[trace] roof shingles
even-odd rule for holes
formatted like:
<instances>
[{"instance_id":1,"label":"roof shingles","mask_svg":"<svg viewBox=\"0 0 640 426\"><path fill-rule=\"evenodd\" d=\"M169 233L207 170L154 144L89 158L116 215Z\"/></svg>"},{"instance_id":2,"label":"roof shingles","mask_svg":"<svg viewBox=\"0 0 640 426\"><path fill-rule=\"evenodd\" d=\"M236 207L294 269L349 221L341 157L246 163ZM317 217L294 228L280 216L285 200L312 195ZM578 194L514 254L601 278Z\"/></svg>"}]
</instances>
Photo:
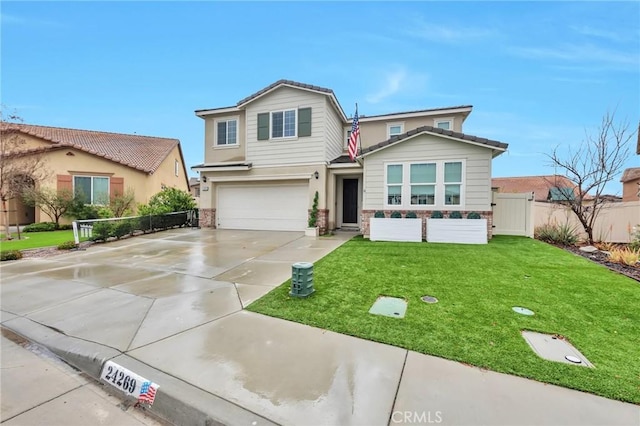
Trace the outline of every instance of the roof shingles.
<instances>
[{"instance_id":1,"label":"roof shingles","mask_svg":"<svg viewBox=\"0 0 640 426\"><path fill-rule=\"evenodd\" d=\"M0 127L1 131L16 131L42 139L62 147L74 148L147 173L152 173L156 171L164 160L176 146L179 146L179 140L175 139L125 134L44 126L3 122Z\"/></svg>"}]
</instances>

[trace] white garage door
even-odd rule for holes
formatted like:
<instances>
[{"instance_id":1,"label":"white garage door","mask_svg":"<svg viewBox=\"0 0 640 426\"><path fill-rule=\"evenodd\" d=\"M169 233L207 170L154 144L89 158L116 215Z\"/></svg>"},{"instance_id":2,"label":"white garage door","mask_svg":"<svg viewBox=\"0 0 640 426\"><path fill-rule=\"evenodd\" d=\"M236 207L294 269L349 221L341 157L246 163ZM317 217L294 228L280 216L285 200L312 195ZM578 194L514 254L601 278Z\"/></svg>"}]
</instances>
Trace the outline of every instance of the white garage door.
<instances>
[{"instance_id":1,"label":"white garage door","mask_svg":"<svg viewBox=\"0 0 640 426\"><path fill-rule=\"evenodd\" d=\"M218 204L216 214L219 229L275 230L292 231L301 231L307 227L308 207L308 184L295 185L289 184L277 185L230 186L218 186Z\"/></svg>"}]
</instances>

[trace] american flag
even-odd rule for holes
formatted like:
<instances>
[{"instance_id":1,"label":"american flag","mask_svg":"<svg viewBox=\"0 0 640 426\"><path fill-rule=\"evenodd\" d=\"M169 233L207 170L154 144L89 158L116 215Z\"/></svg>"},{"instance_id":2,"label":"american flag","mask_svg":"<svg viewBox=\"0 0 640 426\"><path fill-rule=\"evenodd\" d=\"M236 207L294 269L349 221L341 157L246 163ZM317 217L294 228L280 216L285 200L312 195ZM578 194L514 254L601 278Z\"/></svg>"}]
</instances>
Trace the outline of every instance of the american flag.
<instances>
[{"instance_id":1,"label":"american flag","mask_svg":"<svg viewBox=\"0 0 640 426\"><path fill-rule=\"evenodd\" d=\"M155 398L157 385L149 381L145 381L142 385L140 390L140 394L138 400L141 403L147 403L152 406Z\"/></svg>"},{"instance_id":2,"label":"american flag","mask_svg":"<svg viewBox=\"0 0 640 426\"><path fill-rule=\"evenodd\" d=\"M356 104L356 111L353 119L351 132L348 145L348 150L349 156L351 161L355 161L355 159L357 152L357 143L360 131L359 126L359 122L357 108Z\"/></svg>"}]
</instances>

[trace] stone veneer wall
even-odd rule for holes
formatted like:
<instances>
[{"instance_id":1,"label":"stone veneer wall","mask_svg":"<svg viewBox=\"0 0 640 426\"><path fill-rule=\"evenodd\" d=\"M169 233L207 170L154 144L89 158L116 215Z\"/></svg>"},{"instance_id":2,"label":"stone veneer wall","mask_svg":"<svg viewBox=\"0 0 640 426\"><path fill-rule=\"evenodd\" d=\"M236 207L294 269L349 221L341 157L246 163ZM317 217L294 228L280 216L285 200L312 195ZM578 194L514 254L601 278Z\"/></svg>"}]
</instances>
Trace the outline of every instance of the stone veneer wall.
<instances>
[{"instance_id":1,"label":"stone veneer wall","mask_svg":"<svg viewBox=\"0 0 640 426\"><path fill-rule=\"evenodd\" d=\"M403 219L405 217L407 212L411 211L415 212L418 219L422 220L422 234L423 240L426 240L426 222L425 218L430 218L432 211L408 210L382 210L388 219L393 211L399 211L402 215ZM361 218L361 233L365 236L369 237L370 218L374 217L376 210L363 210ZM487 219L487 235L488 239L492 239L493 221L493 211L475 211L480 214L482 218ZM441 211L446 219L451 212L452 211L441 210ZM471 211L460 211L464 219Z\"/></svg>"},{"instance_id":2,"label":"stone veneer wall","mask_svg":"<svg viewBox=\"0 0 640 426\"><path fill-rule=\"evenodd\" d=\"M200 227L205 227L216 228L216 209L207 209L199 208L199 223Z\"/></svg>"},{"instance_id":3,"label":"stone veneer wall","mask_svg":"<svg viewBox=\"0 0 640 426\"><path fill-rule=\"evenodd\" d=\"M319 235L323 235L327 233L328 229L327 230L328 224L329 210L327 209L318 209L317 224L318 229L319 227ZM310 218L311 213L311 209L309 209L308 212L308 217Z\"/></svg>"}]
</instances>

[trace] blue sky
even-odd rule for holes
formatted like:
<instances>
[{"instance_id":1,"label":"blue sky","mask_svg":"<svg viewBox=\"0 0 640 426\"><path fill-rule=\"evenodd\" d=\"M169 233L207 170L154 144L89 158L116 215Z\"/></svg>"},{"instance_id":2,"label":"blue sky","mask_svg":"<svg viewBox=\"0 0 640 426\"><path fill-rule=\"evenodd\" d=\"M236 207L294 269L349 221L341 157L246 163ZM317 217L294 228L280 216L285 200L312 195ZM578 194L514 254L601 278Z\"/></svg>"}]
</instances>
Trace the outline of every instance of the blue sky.
<instances>
[{"instance_id":1,"label":"blue sky","mask_svg":"<svg viewBox=\"0 0 640 426\"><path fill-rule=\"evenodd\" d=\"M594 134L604 112L616 109L619 120L628 120L634 130L640 117L640 2L308 2L4 2L0 2L1 28L1 103L21 116L25 123L179 138L188 168L204 160L204 125L193 110L233 105L239 100L281 78L332 88L349 116L358 102L360 114L368 115L471 103L475 107L464 126L464 132L509 143L509 152L494 160L494 176L553 174L543 153L581 143L586 131ZM627 167L640 166L640 157L630 156ZM616 181L607 191L621 193L621 184Z\"/></svg>"}]
</instances>

